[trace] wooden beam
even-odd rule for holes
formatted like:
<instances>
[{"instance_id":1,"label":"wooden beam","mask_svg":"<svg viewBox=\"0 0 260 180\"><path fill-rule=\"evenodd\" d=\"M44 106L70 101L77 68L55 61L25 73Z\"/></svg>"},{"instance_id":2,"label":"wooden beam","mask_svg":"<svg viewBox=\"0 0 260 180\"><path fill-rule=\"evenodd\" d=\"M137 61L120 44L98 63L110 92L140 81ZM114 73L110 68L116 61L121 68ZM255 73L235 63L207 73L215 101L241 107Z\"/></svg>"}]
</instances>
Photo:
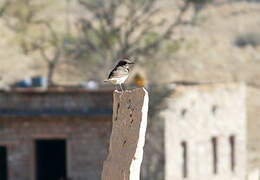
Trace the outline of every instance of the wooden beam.
<instances>
[{"instance_id":1,"label":"wooden beam","mask_svg":"<svg viewBox=\"0 0 260 180\"><path fill-rule=\"evenodd\" d=\"M113 122L112 133L110 138L110 142L109 153L107 158L103 165L102 180L140 180L140 170L141 164L143 157L143 148L145 141L145 135L147 123L148 103L148 95L147 91L143 88L139 88L130 91L126 91L122 92L114 91L113 98Z\"/></svg>"}]
</instances>

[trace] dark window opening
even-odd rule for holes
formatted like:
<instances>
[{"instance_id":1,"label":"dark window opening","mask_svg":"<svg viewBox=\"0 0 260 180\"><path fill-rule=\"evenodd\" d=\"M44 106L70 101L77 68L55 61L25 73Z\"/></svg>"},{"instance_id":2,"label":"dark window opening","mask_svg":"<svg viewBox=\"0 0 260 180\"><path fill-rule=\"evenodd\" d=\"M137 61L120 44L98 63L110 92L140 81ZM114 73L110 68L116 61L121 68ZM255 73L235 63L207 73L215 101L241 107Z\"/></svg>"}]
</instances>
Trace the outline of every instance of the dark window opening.
<instances>
[{"instance_id":1,"label":"dark window opening","mask_svg":"<svg viewBox=\"0 0 260 180\"><path fill-rule=\"evenodd\" d=\"M218 155L217 142L217 138L215 137L213 137L211 141L212 141L213 158L213 173L216 174L218 173Z\"/></svg>"},{"instance_id":2,"label":"dark window opening","mask_svg":"<svg viewBox=\"0 0 260 180\"><path fill-rule=\"evenodd\" d=\"M188 176L188 159L187 154L188 156L187 144L184 140L181 144L182 152L182 170L183 178L187 178Z\"/></svg>"},{"instance_id":3,"label":"dark window opening","mask_svg":"<svg viewBox=\"0 0 260 180\"><path fill-rule=\"evenodd\" d=\"M7 180L8 178L8 171L7 156L7 151L6 147L2 146L0 146L0 180Z\"/></svg>"},{"instance_id":4,"label":"dark window opening","mask_svg":"<svg viewBox=\"0 0 260 180\"><path fill-rule=\"evenodd\" d=\"M186 110L185 108L181 110L181 116L184 117L185 117L185 116L187 112L187 108Z\"/></svg>"},{"instance_id":5,"label":"dark window opening","mask_svg":"<svg viewBox=\"0 0 260 180\"><path fill-rule=\"evenodd\" d=\"M216 115L218 108L218 106L217 105L213 105L212 107L212 111L213 115Z\"/></svg>"},{"instance_id":6,"label":"dark window opening","mask_svg":"<svg viewBox=\"0 0 260 180\"><path fill-rule=\"evenodd\" d=\"M66 171L66 141L64 140L36 140L36 180L58 180L65 179L67 178Z\"/></svg>"},{"instance_id":7,"label":"dark window opening","mask_svg":"<svg viewBox=\"0 0 260 180\"><path fill-rule=\"evenodd\" d=\"M235 137L234 136L230 136L229 138L230 148L230 163L231 169L234 173L235 169L235 157L236 159L235 154Z\"/></svg>"}]
</instances>

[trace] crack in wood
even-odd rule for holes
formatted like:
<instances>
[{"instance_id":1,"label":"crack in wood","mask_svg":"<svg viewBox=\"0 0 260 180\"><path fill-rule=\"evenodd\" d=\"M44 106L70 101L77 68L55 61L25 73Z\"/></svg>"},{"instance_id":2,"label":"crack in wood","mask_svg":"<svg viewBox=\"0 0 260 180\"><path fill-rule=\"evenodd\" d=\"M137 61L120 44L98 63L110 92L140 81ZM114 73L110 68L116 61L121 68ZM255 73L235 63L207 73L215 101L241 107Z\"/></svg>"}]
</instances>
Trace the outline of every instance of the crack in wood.
<instances>
[{"instance_id":1,"label":"crack in wood","mask_svg":"<svg viewBox=\"0 0 260 180\"><path fill-rule=\"evenodd\" d=\"M119 107L120 109L120 103L117 104L116 116L115 117L115 121L117 121L118 117Z\"/></svg>"}]
</instances>

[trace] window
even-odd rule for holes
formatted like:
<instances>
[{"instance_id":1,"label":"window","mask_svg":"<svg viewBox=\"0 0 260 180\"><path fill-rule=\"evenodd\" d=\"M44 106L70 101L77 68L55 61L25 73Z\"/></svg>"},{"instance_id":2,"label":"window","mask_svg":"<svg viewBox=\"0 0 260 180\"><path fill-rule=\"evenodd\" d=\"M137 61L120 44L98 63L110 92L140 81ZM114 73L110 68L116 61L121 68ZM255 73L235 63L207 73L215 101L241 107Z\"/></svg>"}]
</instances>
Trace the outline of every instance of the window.
<instances>
[{"instance_id":1,"label":"window","mask_svg":"<svg viewBox=\"0 0 260 180\"><path fill-rule=\"evenodd\" d=\"M234 172L235 170L235 135L234 137L233 135L229 137L230 149L230 166L232 171Z\"/></svg>"},{"instance_id":2,"label":"window","mask_svg":"<svg viewBox=\"0 0 260 180\"><path fill-rule=\"evenodd\" d=\"M214 136L211 140L212 145L213 157L213 173L216 174L218 173L218 153L217 142L217 138L215 137Z\"/></svg>"},{"instance_id":3,"label":"window","mask_svg":"<svg viewBox=\"0 0 260 180\"><path fill-rule=\"evenodd\" d=\"M212 107L212 111L213 115L216 115L218 108L218 106L217 105L213 105Z\"/></svg>"},{"instance_id":4,"label":"window","mask_svg":"<svg viewBox=\"0 0 260 180\"><path fill-rule=\"evenodd\" d=\"M182 141L181 143L182 155L182 172L183 178L187 178L188 174L188 166L187 162L188 160L187 153L188 155L187 150L187 145L186 141Z\"/></svg>"},{"instance_id":5,"label":"window","mask_svg":"<svg viewBox=\"0 0 260 180\"><path fill-rule=\"evenodd\" d=\"M181 116L184 117L185 117L185 116L187 112L187 108L186 110L185 108L181 110Z\"/></svg>"}]
</instances>

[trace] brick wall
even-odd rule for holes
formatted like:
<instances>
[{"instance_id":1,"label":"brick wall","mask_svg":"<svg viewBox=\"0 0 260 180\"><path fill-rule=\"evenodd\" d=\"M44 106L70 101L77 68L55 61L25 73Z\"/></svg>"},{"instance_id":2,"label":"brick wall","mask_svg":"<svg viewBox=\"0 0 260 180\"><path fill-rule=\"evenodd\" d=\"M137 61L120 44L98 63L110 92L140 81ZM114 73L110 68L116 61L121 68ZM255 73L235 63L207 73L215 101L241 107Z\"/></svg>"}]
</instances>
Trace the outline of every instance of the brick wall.
<instances>
[{"instance_id":1,"label":"brick wall","mask_svg":"<svg viewBox=\"0 0 260 180\"><path fill-rule=\"evenodd\" d=\"M1 126L0 135L0 145L7 146L8 158L9 180L31 180L35 179L35 157L34 144L37 139L67 139L67 167L68 177L74 180L99 180L101 173L103 161L106 157L111 128L111 122L110 117L80 118L48 118L38 117L36 118L1 118L0 121Z\"/></svg>"},{"instance_id":2,"label":"brick wall","mask_svg":"<svg viewBox=\"0 0 260 180\"><path fill-rule=\"evenodd\" d=\"M43 90L28 89L23 90L17 89L19 90L3 91L0 92L0 115L5 116L43 116L65 116L72 115L70 116L89 115L111 115L112 111L112 91L110 90L90 91L82 89L66 89L62 90L58 89L48 90L43 91Z\"/></svg>"},{"instance_id":3,"label":"brick wall","mask_svg":"<svg viewBox=\"0 0 260 180\"><path fill-rule=\"evenodd\" d=\"M67 176L74 180L99 180L102 168L102 164L107 152L111 128L112 104L112 94L111 90L94 91L90 91L82 89L61 89L57 88L43 91L39 89L15 89L5 92L0 92L0 145L7 147L8 159L8 168L9 180L35 180L36 175L35 140L40 139L66 139ZM48 162L52 163L51 158Z\"/></svg>"}]
</instances>

